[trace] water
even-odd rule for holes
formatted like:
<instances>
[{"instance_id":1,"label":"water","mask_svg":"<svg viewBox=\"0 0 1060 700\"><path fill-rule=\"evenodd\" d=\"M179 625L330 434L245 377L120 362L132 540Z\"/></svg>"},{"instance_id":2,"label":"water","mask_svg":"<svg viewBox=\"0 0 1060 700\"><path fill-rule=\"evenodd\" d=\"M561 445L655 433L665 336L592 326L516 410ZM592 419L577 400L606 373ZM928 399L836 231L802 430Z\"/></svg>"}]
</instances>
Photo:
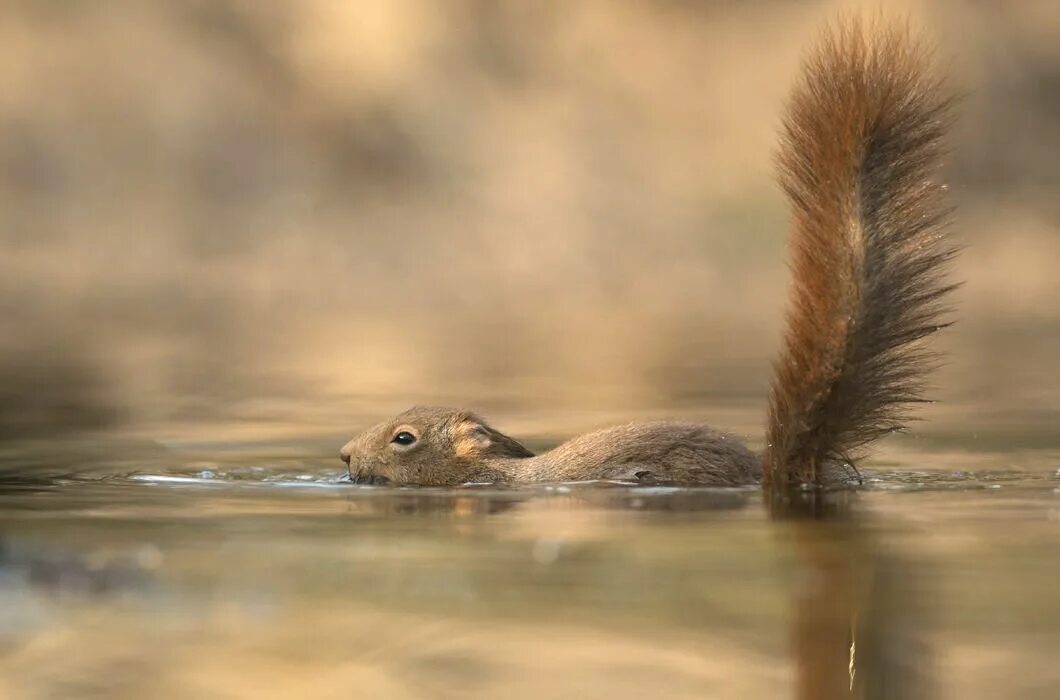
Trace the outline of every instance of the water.
<instances>
[{"instance_id":1,"label":"water","mask_svg":"<svg viewBox=\"0 0 1060 700\"><path fill-rule=\"evenodd\" d=\"M1053 451L1022 452L1019 469L917 470L926 457L904 454L900 470L867 469L864 489L830 504L833 519L770 519L757 489L632 488L613 484L558 484L528 488L394 489L345 484L330 442L159 445L96 439L61 449L32 444L5 454L0 501L0 698L216 698L565 698L842 697L853 683L865 697L1055 698L1060 687L1060 595L1060 475Z\"/></svg>"}]
</instances>

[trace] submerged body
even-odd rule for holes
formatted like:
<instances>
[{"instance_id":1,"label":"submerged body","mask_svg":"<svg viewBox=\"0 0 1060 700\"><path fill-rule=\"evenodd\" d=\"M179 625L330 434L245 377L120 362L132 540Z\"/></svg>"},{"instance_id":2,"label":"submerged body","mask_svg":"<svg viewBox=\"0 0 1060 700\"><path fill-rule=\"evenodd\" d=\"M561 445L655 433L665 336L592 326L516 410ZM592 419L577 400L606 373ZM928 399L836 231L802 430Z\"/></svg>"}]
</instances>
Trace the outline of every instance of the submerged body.
<instances>
[{"instance_id":1,"label":"submerged body","mask_svg":"<svg viewBox=\"0 0 1060 700\"><path fill-rule=\"evenodd\" d=\"M448 486L464 483L610 479L714 485L764 484L778 494L805 485L818 486L845 476L856 451L879 437L903 427L906 406L921 400L919 390L932 358L921 341L944 326L940 301L950 289L943 272L954 250L943 234L949 209L941 198L944 187L934 180L951 102L929 70L928 52L901 28L884 28L867 35L855 21L826 34L811 53L791 97L781 139L778 178L793 211L791 246L793 282L783 348L774 367L765 453L759 458L732 436L703 425L674 422L633 424L585 434L538 456L468 411L416 407L350 441L340 452L354 481Z\"/></svg>"},{"instance_id":2,"label":"submerged body","mask_svg":"<svg viewBox=\"0 0 1060 700\"><path fill-rule=\"evenodd\" d=\"M732 486L756 484L760 477L760 459L737 438L701 424L667 421L635 423L603 429L577 436L538 456L513 439L494 429L473 413L457 409L416 406L386 423L375 426L344 446L340 452L354 482L449 486L472 482L519 483L554 481L617 480L651 483L690 483Z\"/></svg>"}]
</instances>

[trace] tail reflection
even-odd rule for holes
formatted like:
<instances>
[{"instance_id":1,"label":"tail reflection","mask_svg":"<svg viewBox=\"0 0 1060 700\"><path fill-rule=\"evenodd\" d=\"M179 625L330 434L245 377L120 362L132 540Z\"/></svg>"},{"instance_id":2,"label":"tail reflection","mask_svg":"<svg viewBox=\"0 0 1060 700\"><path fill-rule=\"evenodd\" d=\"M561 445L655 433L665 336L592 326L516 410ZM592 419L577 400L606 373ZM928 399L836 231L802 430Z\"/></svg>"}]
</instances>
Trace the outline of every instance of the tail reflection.
<instances>
[{"instance_id":1,"label":"tail reflection","mask_svg":"<svg viewBox=\"0 0 1060 700\"><path fill-rule=\"evenodd\" d=\"M929 697L930 654L923 637L923 614L926 608L915 589L916 569L907 559L900 560L882 551L851 492L806 492L774 508L772 516L785 524L784 535L790 538L796 558L793 589L792 642L796 668L795 697L807 700L900 698L904 700Z\"/></svg>"}]
</instances>

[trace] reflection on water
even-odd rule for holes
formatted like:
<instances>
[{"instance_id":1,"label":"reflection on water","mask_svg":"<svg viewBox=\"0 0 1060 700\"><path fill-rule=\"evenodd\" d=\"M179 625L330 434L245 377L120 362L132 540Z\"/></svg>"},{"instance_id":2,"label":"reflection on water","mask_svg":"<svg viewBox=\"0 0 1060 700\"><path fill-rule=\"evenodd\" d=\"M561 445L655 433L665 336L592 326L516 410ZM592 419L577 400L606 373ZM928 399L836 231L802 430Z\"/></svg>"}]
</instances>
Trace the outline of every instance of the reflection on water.
<instances>
[{"instance_id":1,"label":"reflection on water","mask_svg":"<svg viewBox=\"0 0 1060 700\"><path fill-rule=\"evenodd\" d=\"M867 487L832 508L835 518L768 518L756 489L633 488L612 484L559 484L520 489L392 489L344 484L338 463L299 450L245 445L211 450L214 458L131 444L106 466L98 448L91 465L56 462L54 470L12 468L33 455L32 449L6 457L0 507L0 697L645 697L1055 697L1060 675L1052 661L1060 650L1057 529L1060 494L1055 458L1043 452L1026 472L866 472Z\"/></svg>"}]
</instances>

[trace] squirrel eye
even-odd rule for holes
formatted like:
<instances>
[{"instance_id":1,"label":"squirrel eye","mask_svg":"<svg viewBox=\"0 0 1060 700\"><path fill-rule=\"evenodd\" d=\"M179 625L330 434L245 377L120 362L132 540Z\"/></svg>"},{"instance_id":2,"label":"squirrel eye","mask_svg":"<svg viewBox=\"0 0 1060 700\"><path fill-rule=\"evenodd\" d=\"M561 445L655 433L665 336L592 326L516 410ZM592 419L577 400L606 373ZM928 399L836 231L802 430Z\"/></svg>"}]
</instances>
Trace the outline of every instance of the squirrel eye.
<instances>
[{"instance_id":1,"label":"squirrel eye","mask_svg":"<svg viewBox=\"0 0 1060 700\"><path fill-rule=\"evenodd\" d=\"M392 442L397 444L406 446L412 444L416 441L416 437L412 433L405 431L401 431L392 438Z\"/></svg>"}]
</instances>

